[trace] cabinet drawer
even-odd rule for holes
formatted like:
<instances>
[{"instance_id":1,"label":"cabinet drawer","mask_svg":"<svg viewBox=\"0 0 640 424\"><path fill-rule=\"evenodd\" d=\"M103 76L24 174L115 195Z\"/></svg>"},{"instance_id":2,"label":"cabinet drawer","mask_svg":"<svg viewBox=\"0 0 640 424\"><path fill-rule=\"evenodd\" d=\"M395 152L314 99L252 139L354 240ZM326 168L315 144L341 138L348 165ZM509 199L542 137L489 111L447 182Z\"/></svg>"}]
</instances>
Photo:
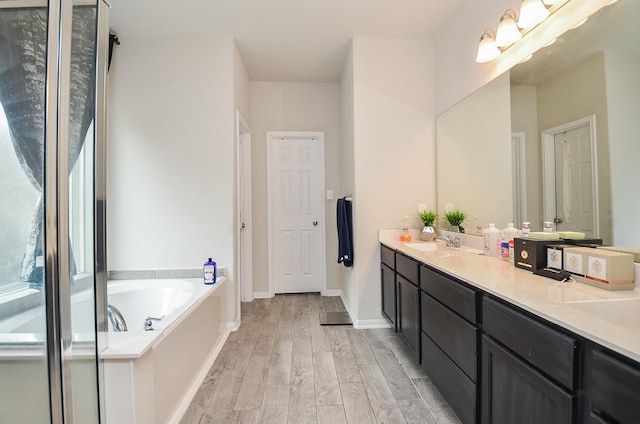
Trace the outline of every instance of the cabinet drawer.
<instances>
[{"instance_id":1,"label":"cabinet drawer","mask_svg":"<svg viewBox=\"0 0 640 424\"><path fill-rule=\"evenodd\" d=\"M567 388L574 390L576 381L577 353L578 340L548 326L490 298L483 297L483 328L486 333L503 344L526 361L534 365L553 379Z\"/></svg>"},{"instance_id":2,"label":"cabinet drawer","mask_svg":"<svg viewBox=\"0 0 640 424\"><path fill-rule=\"evenodd\" d=\"M425 266L420 266L420 288L473 324L477 324L476 303L477 292L448 277L445 276Z\"/></svg>"},{"instance_id":3,"label":"cabinet drawer","mask_svg":"<svg viewBox=\"0 0 640 424\"><path fill-rule=\"evenodd\" d=\"M602 422L634 423L640 421L640 369L624 362L604 351L597 349L592 354L591 404L590 406L592 417L602 418Z\"/></svg>"},{"instance_id":4,"label":"cabinet drawer","mask_svg":"<svg viewBox=\"0 0 640 424\"><path fill-rule=\"evenodd\" d=\"M380 252L381 262L393 269L395 269L395 251L381 244L380 248Z\"/></svg>"},{"instance_id":5,"label":"cabinet drawer","mask_svg":"<svg viewBox=\"0 0 640 424\"><path fill-rule=\"evenodd\" d=\"M477 329L459 316L452 312L429 295L422 291L422 330L457 364L472 381L477 382Z\"/></svg>"},{"instance_id":6,"label":"cabinet drawer","mask_svg":"<svg viewBox=\"0 0 640 424\"><path fill-rule=\"evenodd\" d=\"M423 331L422 335L422 367L427 373L429 377L458 416L461 422L467 424L476 423L477 399L477 387Z\"/></svg>"},{"instance_id":7,"label":"cabinet drawer","mask_svg":"<svg viewBox=\"0 0 640 424\"><path fill-rule=\"evenodd\" d=\"M403 276L412 283L417 286L419 286L419 266L418 262L408 257L398 253L396 255L396 271Z\"/></svg>"}]
</instances>

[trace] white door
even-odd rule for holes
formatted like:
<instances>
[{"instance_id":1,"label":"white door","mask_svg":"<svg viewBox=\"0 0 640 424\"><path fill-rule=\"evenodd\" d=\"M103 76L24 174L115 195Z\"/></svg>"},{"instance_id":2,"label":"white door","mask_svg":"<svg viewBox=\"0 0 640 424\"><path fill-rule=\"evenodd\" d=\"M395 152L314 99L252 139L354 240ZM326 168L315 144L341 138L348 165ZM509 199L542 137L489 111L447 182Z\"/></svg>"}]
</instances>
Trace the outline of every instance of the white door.
<instances>
[{"instance_id":1,"label":"white door","mask_svg":"<svg viewBox=\"0 0 640 424\"><path fill-rule=\"evenodd\" d=\"M251 196L251 132L250 128L238 110L237 112L237 193L237 236L238 242L237 249L238 264L237 277L239 292L238 297L239 301L249 302L253 300L252 243L252 219Z\"/></svg>"},{"instance_id":2,"label":"white door","mask_svg":"<svg viewBox=\"0 0 640 424\"><path fill-rule=\"evenodd\" d=\"M270 293L324 292L326 287L325 270L324 236L325 232L323 194L323 168L323 133L270 133L268 134L269 152L269 182L268 186L269 202L269 283Z\"/></svg>"},{"instance_id":3,"label":"white door","mask_svg":"<svg viewBox=\"0 0 640 424\"><path fill-rule=\"evenodd\" d=\"M597 182L595 146L593 127L593 121L583 120L555 131L545 131L545 158L550 165L546 165L545 176L545 220L554 222L556 230L563 231L577 231L586 233L587 237L598 237L598 221Z\"/></svg>"}]
</instances>

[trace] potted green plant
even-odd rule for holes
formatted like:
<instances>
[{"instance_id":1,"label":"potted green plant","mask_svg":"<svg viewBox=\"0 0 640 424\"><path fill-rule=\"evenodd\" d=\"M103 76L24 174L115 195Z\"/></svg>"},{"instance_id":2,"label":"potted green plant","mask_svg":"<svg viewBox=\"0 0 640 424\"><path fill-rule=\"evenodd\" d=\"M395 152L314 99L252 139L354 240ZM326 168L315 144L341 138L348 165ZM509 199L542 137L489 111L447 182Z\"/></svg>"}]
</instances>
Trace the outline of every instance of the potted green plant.
<instances>
[{"instance_id":1,"label":"potted green plant","mask_svg":"<svg viewBox=\"0 0 640 424\"><path fill-rule=\"evenodd\" d=\"M455 210L445 213L445 218L450 225L447 231L455 232L459 232L464 233L464 229L461 225L468 216L467 213L460 210Z\"/></svg>"},{"instance_id":2,"label":"potted green plant","mask_svg":"<svg viewBox=\"0 0 640 424\"><path fill-rule=\"evenodd\" d=\"M429 210L426 210L418 212L418 216L422 222L424 226L419 236L421 240L426 241L432 241L436 239L437 233L433 225L438 216L436 212Z\"/></svg>"}]
</instances>

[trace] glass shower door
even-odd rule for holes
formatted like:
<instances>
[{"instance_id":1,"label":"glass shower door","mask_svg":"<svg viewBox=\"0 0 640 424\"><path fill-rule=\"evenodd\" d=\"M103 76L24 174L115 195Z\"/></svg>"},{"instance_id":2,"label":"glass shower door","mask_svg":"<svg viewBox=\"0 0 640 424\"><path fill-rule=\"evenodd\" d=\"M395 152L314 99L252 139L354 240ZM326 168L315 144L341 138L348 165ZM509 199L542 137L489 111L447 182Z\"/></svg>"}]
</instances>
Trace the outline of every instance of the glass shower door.
<instances>
[{"instance_id":1,"label":"glass shower door","mask_svg":"<svg viewBox=\"0 0 640 424\"><path fill-rule=\"evenodd\" d=\"M97 311L100 307L101 288L96 287L96 264L95 245L94 205L96 133L93 128L96 115L96 99L97 1L62 0L57 2L31 0L0 2L0 423L100 423L99 397L99 365L97 357Z\"/></svg>"},{"instance_id":2,"label":"glass shower door","mask_svg":"<svg viewBox=\"0 0 640 424\"><path fill-rule=\"evenodd\" d=\"M45 161L44 138L48 8L28 8L2 7L0 11L0 253L0 376L0 423L39 423L50 422L50 408L46 309L45 304L46 293L44 281L44 175Z\"/></svg>"},{"instance_id":3,"label":"glass shower door","mask_svg":"<svg viewBox=\"0 0 640 424\"><path fill-rule=\"evenodd\" d=\"M96 327L96 291L94 265L94 180L95 173L94 150L96 140L94 126L95 117L97 8L96 3L74 1L72 13L69 78L68 157L68 168L67 172L69 193L68 200L68 267L70 278L71 353L70 357L71 385L69 392L73 398L73 416L76 423L99 423L98 396L98 375Z\"/></svg>"}]
</instances>

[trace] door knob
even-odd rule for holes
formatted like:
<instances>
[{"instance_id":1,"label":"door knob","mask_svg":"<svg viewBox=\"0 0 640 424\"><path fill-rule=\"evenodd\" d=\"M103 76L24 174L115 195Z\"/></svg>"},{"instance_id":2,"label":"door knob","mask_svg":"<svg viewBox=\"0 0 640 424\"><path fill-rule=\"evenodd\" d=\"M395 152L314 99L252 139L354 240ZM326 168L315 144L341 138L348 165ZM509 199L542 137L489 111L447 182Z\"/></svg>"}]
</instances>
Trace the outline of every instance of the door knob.
<instances>
[{"instance_id":1,"label":"door knob","mask_svg":"<svg viewBox=\"0 0 640 424\"><path fill-rule=\"evenodd\" d=\"M241 229L244 229L246 226L244 222L241 224Z\"/></svg>"},{"instance_id":2,"label":"door knob","mask_svg":"<svg viewBox=\"0 0 640 424\"><path fill-rule=\"evenodd\" d=\"M317 226L318 222L317 220L314 220L313 223L314 226Z\"/></svg>"},{"instance_id":3,"label":"door knob","mask_svg":"<svg viewBox=\"0 0 640 424\"><path fill-rule=\"evenodd\" d=\"M554 222L555 224L559 224L563 223L563 219L561 218L554 218Z\"/></svg>"}]
</instances>

